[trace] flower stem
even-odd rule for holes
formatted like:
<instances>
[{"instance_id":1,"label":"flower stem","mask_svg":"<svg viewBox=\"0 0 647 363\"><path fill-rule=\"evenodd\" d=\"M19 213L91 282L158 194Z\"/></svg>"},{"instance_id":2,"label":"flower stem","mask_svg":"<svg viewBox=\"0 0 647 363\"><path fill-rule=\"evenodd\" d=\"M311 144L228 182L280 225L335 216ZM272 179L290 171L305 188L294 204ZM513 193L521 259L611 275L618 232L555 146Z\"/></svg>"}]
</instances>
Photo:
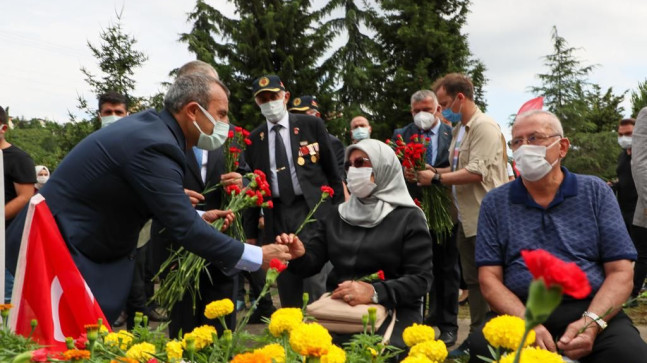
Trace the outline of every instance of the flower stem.
<instances>
[{"instance_id":1,"label":"flower stem","mask_svg":"<svg viewBox=\"0 0 647 363\"><path fill-rule=\"evenodd\" d=\"M531 329L531 328L526 327L518 348L517 349L514 361L513 363L518 363L520 362L521 352L524 346L526 340L528 336Z\"/></svg>"}]
</instances>

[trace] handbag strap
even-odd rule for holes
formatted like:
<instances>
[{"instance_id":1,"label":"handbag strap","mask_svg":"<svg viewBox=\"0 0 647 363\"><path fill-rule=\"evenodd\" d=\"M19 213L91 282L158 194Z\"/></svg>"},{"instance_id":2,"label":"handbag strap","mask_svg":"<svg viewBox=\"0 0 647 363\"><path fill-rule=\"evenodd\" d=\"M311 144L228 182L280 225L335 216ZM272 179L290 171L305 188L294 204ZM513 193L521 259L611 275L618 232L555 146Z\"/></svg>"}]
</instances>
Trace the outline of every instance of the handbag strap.
<instances>
[{"instance_id":1,"label":"handbag strap","mask_svg":"<svg viewBox=\"0 0 647 363\"><path fill-rule=\"evenodd\" d=\"M393 332L394 327L396 320L396 311L394 308L392 318L383 336L382 343L387 345Z\"/></svg>"}]
</instances>

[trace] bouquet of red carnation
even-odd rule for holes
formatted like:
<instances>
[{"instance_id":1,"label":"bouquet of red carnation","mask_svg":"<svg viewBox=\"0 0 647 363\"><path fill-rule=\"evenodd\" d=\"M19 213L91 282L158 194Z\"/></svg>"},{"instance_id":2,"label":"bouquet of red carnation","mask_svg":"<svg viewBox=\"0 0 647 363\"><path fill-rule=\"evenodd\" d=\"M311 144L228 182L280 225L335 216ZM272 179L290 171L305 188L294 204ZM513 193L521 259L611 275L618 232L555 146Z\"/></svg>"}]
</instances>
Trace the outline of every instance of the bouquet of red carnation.
<instances>
[{"instance_id":1,"label":"bouquet of red carnation","mask_svg":"<svg viewBox=\"0 0 647 363\"><path fill-rule=\"evenodd\" d=\"M177 251L173 252L169 258L163 263L156 277L168 270L168 273L153 297L161 306L169 311L184 295L187 290L191 293L194 310L196 301L196 296L199 292L200 272L204 270L208 273L206 260L180 247ZM223 210L230 210L238 216L240 211L250 207L258 207L273 208L273 203L271 199L271 190L265 174L259 170L255 170L254 173L249 173L244 176L251 182L242 189L236 185L230 185L224 188L226 194L230 197L229 202ZM221 218L210 224L213 228L220 231L224 224L225 219Z\"/></svg>"},{"instance_id":2,"label":"bouquet of red carnation","mask_svg":"<svg viewBox=\"0 0 647 363\"><path fill-rule=\"evenodd\" d=\"M243 128L238 126L234 127L234 130L229 131L228 137L223 146L228 152L225 153L225 173L236 171L239 166L239 156L246 148L246 146L251 145L251 141L249 138L250 132Z\"/></svg>"},{"instance_id":3,"label":"bouquet of red carnation","mask_svg":"<svg viewBox=\"0 0 647 363\"><path fill-rule=\"evenodd\" d=\"M451 200L447 192L446 188L440 185L432 184L431 186L422 188L422 200L416 203L423 211L427 220L428 226L436 236L436 240L439 244L450 235L453 226L453 222L448 209L451 205ZM386 142L395 152L397 157L405 168L421 171L426 169L426 152L431 139L422 135L415 134L410 138L410 142L405 144L401 135L398 135L395 142L387 138Z\"/></svg>"}]
</instances>

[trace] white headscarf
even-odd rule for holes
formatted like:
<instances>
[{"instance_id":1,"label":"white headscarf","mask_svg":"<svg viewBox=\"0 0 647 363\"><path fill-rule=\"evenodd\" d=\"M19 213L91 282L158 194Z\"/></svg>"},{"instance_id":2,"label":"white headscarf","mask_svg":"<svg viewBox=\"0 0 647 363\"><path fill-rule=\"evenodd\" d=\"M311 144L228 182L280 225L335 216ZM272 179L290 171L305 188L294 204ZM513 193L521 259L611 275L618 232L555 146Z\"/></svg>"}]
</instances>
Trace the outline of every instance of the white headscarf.
<instances>
[{"instance_id":1,"label":"white headscarf","mask_svg":"<svg viewBox=\"0 0 647 363\"><path fill-rule=\"evenodd\" d=\"M38 179L38 175L42 170L46 170L48 175L48 177L52 175L51 174L49 170L46 166L42 165L37 165L36 167L35 165L35 170L37 179ZM44 183L43 183L38 182L34 184L35 188L39 190L40 189L44 186Z\"/></svg>"},{"instance_id":2,"label":"white headscarf","mask_svg":"<svg viewBox=\"0 0 647 363\"><path fill-rule=\"evenodd\" d=\"M338 210L341 217L344 221L354 226L369 228L376 226L392 211L398 206L413 207L417 208L407 189L401 166L394 151L383 142L373 139L366 139L347 147L345 154L346 161L351 152L356 149L362 150L367 154L372 166L376 187L370 196L361 199L351 194L350 200L339 205ZM418 209L423 216L422 210Z\"/></svg>"}]
</instances>

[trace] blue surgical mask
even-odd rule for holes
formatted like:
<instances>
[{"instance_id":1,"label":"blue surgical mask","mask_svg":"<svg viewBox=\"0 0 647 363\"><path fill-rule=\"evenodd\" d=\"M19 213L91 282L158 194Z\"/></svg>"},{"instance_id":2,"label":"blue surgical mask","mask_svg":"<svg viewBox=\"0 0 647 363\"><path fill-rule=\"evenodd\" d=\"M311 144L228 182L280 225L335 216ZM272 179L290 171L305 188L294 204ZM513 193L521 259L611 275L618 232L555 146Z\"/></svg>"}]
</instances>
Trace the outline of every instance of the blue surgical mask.
<instances>
[{"instance_id":1,"label":"blue surgical mask","mask_svg":"<svg viewBox=\"0 0 647 363\"><path fill-rule=\"evenodd\" d=\"M459 112L453 112L451 108L452 108L457 98L455 98L451 105L447 108L442 111L442 114L444 118L453 124L455 124L459 122L461 122L462 118L462 112L461 114L462 104L459 108Z\"/></svg>"},{"instance_id":2,"label":"blue surgical mask","mask_svg":"<svg viewBox=\"0 0 647 363\"><path fill-rule=\"evenodd\" d=\"M370 132L368 127L358 127L352 130L352 138L357 141L370 138Z\"/></svg>"},{"instance_id":3,"label":"blue surgical mask","mask_svg":"<svg viewBox=\"0 0 647 363\"><path fill-rule=\"evenodd\" d=\"M229 128L229 124L221 121L216 121L203 107L198 104L198 106L210 122L214 125L213 132L209 136L201 130L196 121L192 121L197 129L198 129L200 133L197 144L196 146L201 149L211 151L215 150L220 147L224 144L228 136Z\"/></svg>"}]
</instances>

